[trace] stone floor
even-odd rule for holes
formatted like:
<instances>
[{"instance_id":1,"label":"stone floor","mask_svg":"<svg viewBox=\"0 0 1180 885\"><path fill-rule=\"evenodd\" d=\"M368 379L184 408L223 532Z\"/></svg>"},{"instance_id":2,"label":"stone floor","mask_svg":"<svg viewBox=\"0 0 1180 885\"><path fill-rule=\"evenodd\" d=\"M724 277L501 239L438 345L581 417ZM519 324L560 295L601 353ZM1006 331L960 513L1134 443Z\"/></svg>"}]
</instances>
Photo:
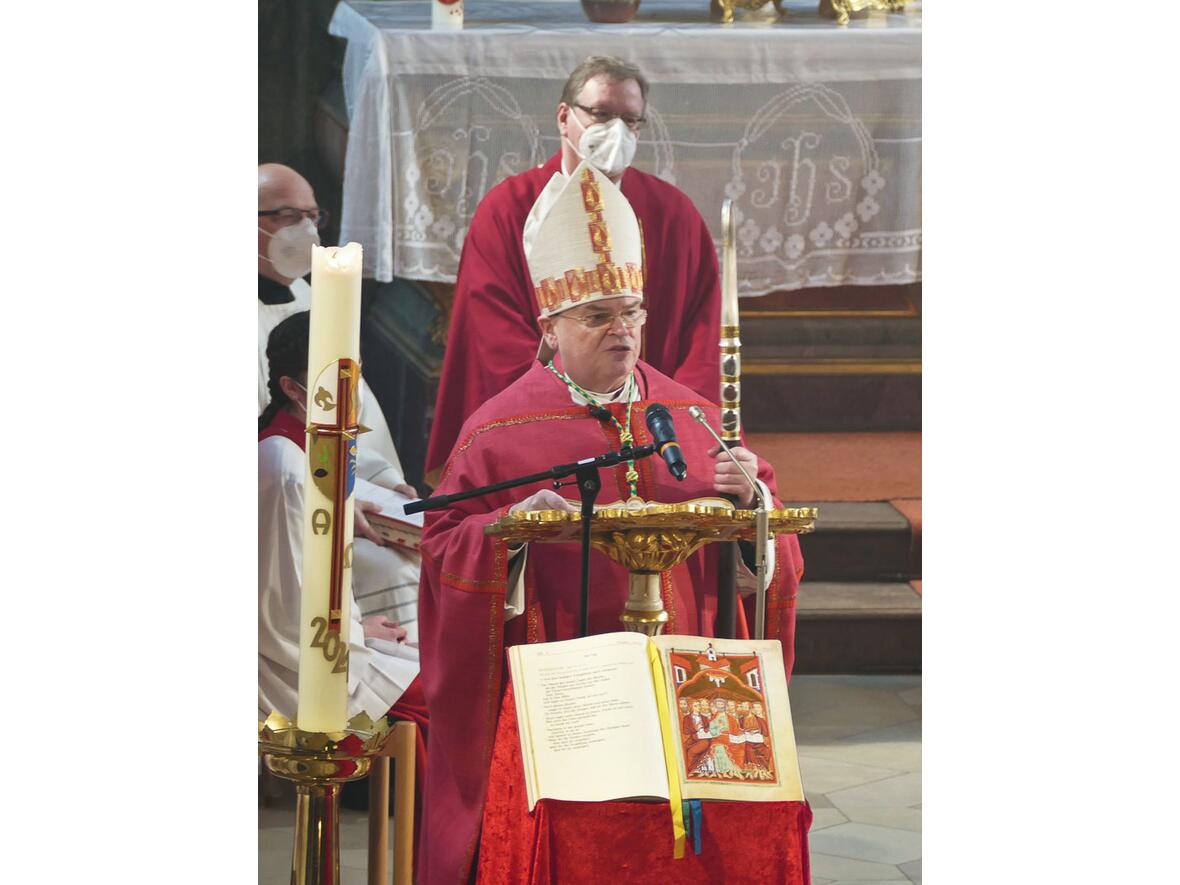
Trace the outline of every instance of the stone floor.
<instances>
[{"instance_id":1,"label":"stone floor","mask_svg":"<svg viewBox=\"0 0 1180 885\"><path fill-rule=\"evenodd\" d=\"M815 814L810 839L812 885L908 885L921 882L921 676L802 676L793 677L790 692L804 788ZM259 885L287 885L290 874L292 807L282 803L259 809ZM341 885L365 885L367 814L343 809L341 813Z\"/></svg>"},{"instance_id":2,"label":"stone floor","mask_svg":"<svg viewBox=\"0 0 1180 885\"><path fill-rule=\"evenodd\" d=\"M289 885L292 848L292 827L294 819L294 806L283 805L259 808L259 851L258 856L259 872L258 885ZM367 885L367 813L341 808L340 838L341 842L341 885ZM392 848L389 854L389 865L392 870Z\"/></svg>"},{"instance_id":3,"label":"stone floor","mask_svg":"<svg viewBox=\"0 0 1180 885\"><path fill-rule=\"evenodd\" d=\"M921 882L921 676L797 676L792 678L790 692L803 785L815 815L810 836L812 885L907 885Z\"/></svg>"}]
</instances>

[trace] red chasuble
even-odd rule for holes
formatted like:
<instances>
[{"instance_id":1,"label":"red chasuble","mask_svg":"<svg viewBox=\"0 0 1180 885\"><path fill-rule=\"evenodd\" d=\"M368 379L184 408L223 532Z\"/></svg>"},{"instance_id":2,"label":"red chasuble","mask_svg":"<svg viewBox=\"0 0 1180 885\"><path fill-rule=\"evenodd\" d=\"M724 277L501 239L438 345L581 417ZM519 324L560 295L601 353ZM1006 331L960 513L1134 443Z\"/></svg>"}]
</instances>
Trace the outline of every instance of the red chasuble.
<instances>
[{"instance_id":1,"label":"red chasuble","mask_svg":"<svg viewBox=\"0 0 1180 885\"><path fill-rule=\"evenodd\" d=\"M524 374L534 360L541 337L536 318L541 312L533 293L522 241L523 224L541 190L561 167L560 152L542 166L509 178L490 190L476 209L462 249L446 350L426 462L428 478L443 465L459 435L459 429L476 408ZM716 251L705 223L689 198L669 183L635 169L627 169L619 184L640 222L644 246L646 319L642 357L646 362L713 402L719 395L719 357L720 289Z\"/></svg>"},{"instance_id":2,"label":"red chasuble","mask_svg":"<svg viewBox=\"0 0 1180 885\"><path fill-rule=\"evenodd\" d=\"M548 485L539 483L460 502L427 514L422 544L422 579L419 602L422 675L431 722L426 789L429 800L420 848L422 882L463 882L472 864L486 792L488 767L503 687L504 648L513 644L563 640L577 636L580 589L580 547L577 543L529 545L524 576L526 612L505 623L504 606L509 566L507 543L483 534L512 505ZM587 407L573 405L566 385L537 362L523 377L478 410L464 425L437 492L448 494L532 473L622 447L615 423L591 417ZM686 413L689 406L699 404L716 427L720 410L683 385L639 361L636 373L642 399L633 404L631 424L637 446L651 442L643 416L650 402L662 402L671 412L688 469L686 480L677 483L658 456L637 461L639 495L646 500L670 503L717 495L713 487L712 437ZM716 612L717 546L710 544L662 577L662 597L670 618L664 632L713 636ZM775 571L767 600L767 638L782 640L787 674L792 666L796 595L803 563L795 535L777 538ZM589 632L617 632L628 588L628 571L594 550L590 565ZM627 500L626 465L603 469L599 504ZM758 477L777 495L772 467L761 460ZM617 402L608 406L621 425L626 425L626 405ZM741 606L737 607L739 634L748 636Z\"/></svg>"}]
</instances>

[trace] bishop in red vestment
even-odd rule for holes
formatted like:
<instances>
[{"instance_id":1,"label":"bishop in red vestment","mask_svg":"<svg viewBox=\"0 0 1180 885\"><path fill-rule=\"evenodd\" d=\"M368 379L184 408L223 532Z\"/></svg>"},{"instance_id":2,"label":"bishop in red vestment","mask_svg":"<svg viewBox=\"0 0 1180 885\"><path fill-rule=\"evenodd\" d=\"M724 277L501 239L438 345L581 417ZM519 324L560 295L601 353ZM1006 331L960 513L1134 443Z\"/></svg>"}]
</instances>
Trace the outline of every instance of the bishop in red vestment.
<instances>
[{"instance_id":1,"label":"bishop in red vestment","mask_svg":"<svg viewBox=\"0 0 1180 885\"><path fill-rule=\"evenodd\" d=\"M587 163L581 163L544 208L527 256L544 343L554 359L535 362L523 376L479 408L465 423L442 474L439 494L453 494L622 448L628 439L638 446L652 442L643 417L649 404L662 403L672 414L688 473L678 482L658 456L602 470L601 504L633 498L670 504L728 493L748 507L754 495L735 464L719 453L709 432L688 417L688 408L698 405L716 427L720 410L695 391L638 359L645 310L638 221L619 189ZM483 530L510 510L576 509L543 482L466 499L427 514L423 537L419 605L422 678L431 722L426 773L427 806L419 848L421 882L465 882L474 859L504 681L504 648L513 644L565 640L578 635L580 545L536 543L517 550ZM718 559L715 545L708 545L660 577L667 633L715 636ZM767 600L767 637L781 640L788 674L793 658L795 598L803 566L796 537L784 534L775 542ZM628 588L628 571L601 554L591 551L588 628L592 634L618 630ZM777 493L772 467L741 446L731 450L773 495ZM749 635L739 606L739 635Z\"/></svg>"},{"instance_id":2,"label":"bishop in red vestment","mask_svg":"<svg viewBox=\"0 0 1180 885\"><path fill-rule=\"evenodd\" d=\"M536 317L542 312L531 285L522 238L526 217L553 175L570 172L579 162L578 147L601 154L602 119L642 126L647 87L641 73L620 62L597 75L581 66L572 74L556 116L563 147L542 166L508 178L490 190L475 211L463 245L426 464L427 478L433 483L458 437L460 428L477 407L525 373L534 360L541 337ZM642 239L642 266L650 269L644 299L648 314L641 356L649 364L713 402L718 398L720 297L718 264L713 240L699 212L688 197L671 184L631 167L612 176L640 220Z\"/></svg>"}]
</instances>

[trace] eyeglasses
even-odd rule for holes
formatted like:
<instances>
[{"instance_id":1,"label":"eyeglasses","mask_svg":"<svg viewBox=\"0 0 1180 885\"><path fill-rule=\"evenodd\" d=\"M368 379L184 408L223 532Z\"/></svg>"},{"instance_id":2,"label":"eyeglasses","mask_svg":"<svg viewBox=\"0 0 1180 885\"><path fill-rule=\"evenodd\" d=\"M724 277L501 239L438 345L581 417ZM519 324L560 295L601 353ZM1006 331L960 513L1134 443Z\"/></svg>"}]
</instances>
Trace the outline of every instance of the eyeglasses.
<instances>
[{"instance_id":1,"label":"eyeglasses","mask_svg":"<svg viewBox=\"0 0 1180 885\"><path fill-rule=\"evenodd\" d=\"M595 124L608 123L616 118L620 118L631 131L636 132L640 131L646 122L646 116L634 116L618 114L599 108L594 108L575 103L574 107L583 111L591 117Z\"/></svg>"},{"instance_id":2,"label":"eyeglasses","mask_svg":"<svg viewBox=\"0 0 1180 885\"><path fill-rule=\"evenodd\" d=\"M561 313L559 317L573 320L590 329L594 329L612 326L616 319L621 321L625 328L631 329L640 325L646 320L647 312L644 308L634 307L618 313L613 313L605 311L595 311L584 314L576 315L568 313Z\"/></svg>"},{"instance_id":3,"label":"eyeglasses","mask_svg":"<svg viewBox=\"0 0 1180 885\"><path fill-rule=\"evenodd\" d=\"M305 217L311 220L317 228L322 228L327 222L330 216L327 210L317 208L311 209L302 209L291 207L281 207L271 210L258 210L258 217L268 216L277 218L280 222L280 226L286 226L296 223Z\"/></svg>"}]
</instances>

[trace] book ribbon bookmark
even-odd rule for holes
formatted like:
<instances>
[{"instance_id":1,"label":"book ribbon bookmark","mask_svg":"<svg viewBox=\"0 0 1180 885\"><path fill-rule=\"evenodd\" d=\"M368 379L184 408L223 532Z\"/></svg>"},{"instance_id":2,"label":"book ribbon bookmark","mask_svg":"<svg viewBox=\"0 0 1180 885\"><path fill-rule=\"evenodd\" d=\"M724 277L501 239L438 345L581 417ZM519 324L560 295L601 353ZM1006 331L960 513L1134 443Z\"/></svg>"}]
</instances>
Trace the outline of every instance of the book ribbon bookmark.
<instances>
[{"instance_id":1,"label":"book ribbon bookmark","mask_svg":"<svg viewBox=\"0 0 1180 885\"><path fill-rule=\"evenodd\" d=\"M686 800L682 802L683 815L687 829L687 838L691 840L695 854L700 856L702 848L701 844L702 834L702 811L701 800Z\"/></svg>"},{"instance_id":2,"label":"book ribbon bookmark","mask_svg":"<svg viewBox=\"0 0 1180 885\"><path fill-rule=\"evenodd\" d=\"M668 781L670 807L672 819L674 841L673 854L674 859L683 859L685 852L685 827L680 788L680 779L677 768L678 758L675 742L679 734L674 735L671 725L671 718L664 686L665 678L658 650L654 644L649 642L647 646L659 716Z\"/></svg>"}]
</instances>

